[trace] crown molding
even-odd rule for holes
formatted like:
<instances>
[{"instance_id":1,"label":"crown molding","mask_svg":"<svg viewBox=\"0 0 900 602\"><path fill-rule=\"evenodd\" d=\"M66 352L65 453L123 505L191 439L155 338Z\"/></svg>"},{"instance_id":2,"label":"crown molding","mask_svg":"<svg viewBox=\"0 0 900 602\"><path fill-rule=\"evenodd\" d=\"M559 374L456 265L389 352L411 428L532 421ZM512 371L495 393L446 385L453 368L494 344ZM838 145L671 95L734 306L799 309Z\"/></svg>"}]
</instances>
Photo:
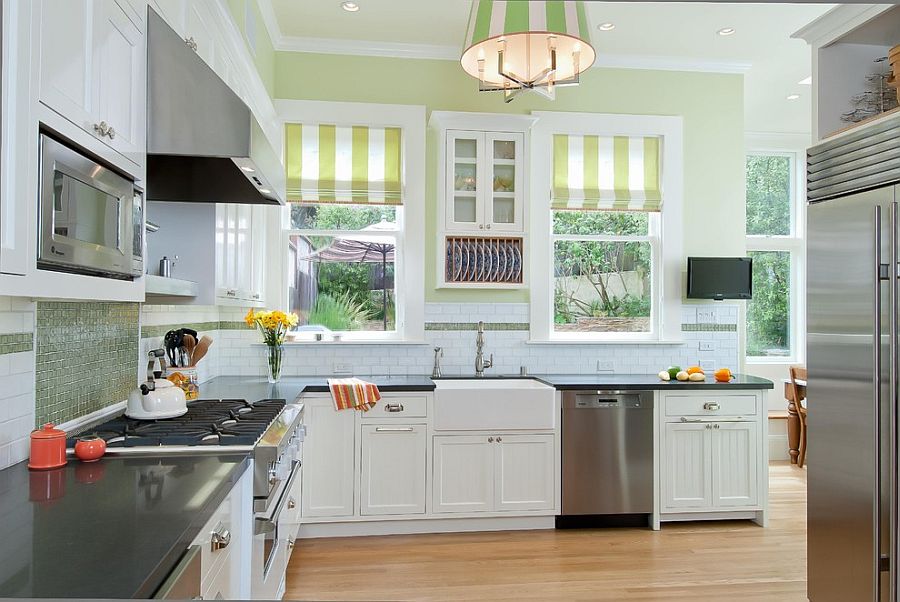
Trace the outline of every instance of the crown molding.
<instances>
[{"instance_id":1,"label":"crown molding","mask_svg":"<svg viewBox=\"0 0 900 602\"><path fill-rule=\"evenodd\" d=\"M347 40L328 38L313 38L289 36L283 36L275 50L282 51L327 54L334 54L416 59L447 60L458 61L461 54L460 49L455 46L409 43L356 40Z\"/></svg>"},{"instance_id":2,"label":"crown molding","mask_svg":"<svg viewBox=\"0 0 900 602\"><path fill-rule=\"evenodd\" d=\"M834 41L893 7L893 4L841 4L832 9L794 33L791 37L797 39L802 39L811 45L824 46Z\"/></svg>"},{"instance_id":3,"label":"crown molding","mask_svg":"<svg viewBox=\"0 0 900 602\"><path fill-rule=\"evenodd\" d=\"M751 68L753 63L744 61L698 59L685 57L638 55L609 55L599 54L592 68L613 68L651 70L700 72L730 74L746 74Z\"/></svg>"}]
</instances>

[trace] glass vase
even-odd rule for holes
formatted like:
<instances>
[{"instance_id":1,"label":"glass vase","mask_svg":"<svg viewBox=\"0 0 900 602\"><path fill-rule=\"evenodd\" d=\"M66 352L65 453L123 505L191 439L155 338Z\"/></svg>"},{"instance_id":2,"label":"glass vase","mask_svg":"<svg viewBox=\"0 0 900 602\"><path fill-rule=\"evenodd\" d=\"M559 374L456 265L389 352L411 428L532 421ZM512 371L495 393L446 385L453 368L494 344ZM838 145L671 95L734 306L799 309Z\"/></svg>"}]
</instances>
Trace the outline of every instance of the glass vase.
<instances>
[{"instance_id":1,"label":"glass vase","mask_svg":"<svg viewBox=\"0 0 900 602\"><path fill-rule=\"evenodd\" d=\"M281 377L283 356L284 349L283 345L267 345L267 374L269 383L278 383Z\"/></svg>"}]
</instances>

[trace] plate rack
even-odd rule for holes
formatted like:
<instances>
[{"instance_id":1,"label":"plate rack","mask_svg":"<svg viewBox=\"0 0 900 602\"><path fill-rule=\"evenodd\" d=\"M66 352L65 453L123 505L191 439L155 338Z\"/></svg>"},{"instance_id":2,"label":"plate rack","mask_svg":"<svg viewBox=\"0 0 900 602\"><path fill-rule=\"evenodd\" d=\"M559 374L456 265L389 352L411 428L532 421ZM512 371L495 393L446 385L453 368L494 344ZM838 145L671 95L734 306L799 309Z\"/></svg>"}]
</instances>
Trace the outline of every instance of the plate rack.
<instances>
[{"instance_id":1,"label":"plate rack","mask_svg":"<svg viewBox=\"0 0 900 602\"><path fill-rule=\"evenodd\" d=\"M445 241L445 280L447 284L499 285L519 285L523 284L524 262L522 237L487 237L465 236L446 236Z\"/></svg>"}]
</instances>

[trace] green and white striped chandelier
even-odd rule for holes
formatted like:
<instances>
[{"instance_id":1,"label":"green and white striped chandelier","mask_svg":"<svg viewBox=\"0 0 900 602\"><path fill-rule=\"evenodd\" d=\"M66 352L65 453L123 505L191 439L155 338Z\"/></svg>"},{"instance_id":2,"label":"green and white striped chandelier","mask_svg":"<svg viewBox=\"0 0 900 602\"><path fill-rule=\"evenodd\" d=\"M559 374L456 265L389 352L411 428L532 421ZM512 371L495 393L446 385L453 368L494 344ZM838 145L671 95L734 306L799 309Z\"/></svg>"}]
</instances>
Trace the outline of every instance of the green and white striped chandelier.
<instances>
[{"instance_id":1,"label":"green and white striped chandelier","mask_svg":"<svg viewBox=\"0 0 900 602\"><path fill-rule=\"evenodd\" d=\"M461 64L466 73L478 79L480 91L502 91L507 103L523 91L532 90L554 99L556 86L570 86L579 84L579 75L593 64L596 54L589 42L589 28L583 2L567 0L531 1L521 0L496 1L488 0L473 0Z\"/></svg>"}]
</instances>

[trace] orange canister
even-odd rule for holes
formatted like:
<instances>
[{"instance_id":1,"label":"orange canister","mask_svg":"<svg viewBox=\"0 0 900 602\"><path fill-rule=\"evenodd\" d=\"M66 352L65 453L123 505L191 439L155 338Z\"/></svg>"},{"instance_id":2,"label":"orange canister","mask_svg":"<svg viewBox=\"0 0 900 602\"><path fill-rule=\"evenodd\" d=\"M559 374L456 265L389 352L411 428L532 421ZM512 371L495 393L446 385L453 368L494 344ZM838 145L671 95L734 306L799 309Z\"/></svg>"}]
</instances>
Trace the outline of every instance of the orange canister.
<instances>
[{"instance_id":1,"label":"orange canister","mask_svg":"<svg viewBox=\"0 0 900 602\"><path fill-rule=\"evenodd\" d=\"M27 467L37 470L45 470L58 468L66 465L66 433L60 429L56 429L53 424L48 423L33 431L30 436L30 459Z\"/></svg>"}]
</instances>

